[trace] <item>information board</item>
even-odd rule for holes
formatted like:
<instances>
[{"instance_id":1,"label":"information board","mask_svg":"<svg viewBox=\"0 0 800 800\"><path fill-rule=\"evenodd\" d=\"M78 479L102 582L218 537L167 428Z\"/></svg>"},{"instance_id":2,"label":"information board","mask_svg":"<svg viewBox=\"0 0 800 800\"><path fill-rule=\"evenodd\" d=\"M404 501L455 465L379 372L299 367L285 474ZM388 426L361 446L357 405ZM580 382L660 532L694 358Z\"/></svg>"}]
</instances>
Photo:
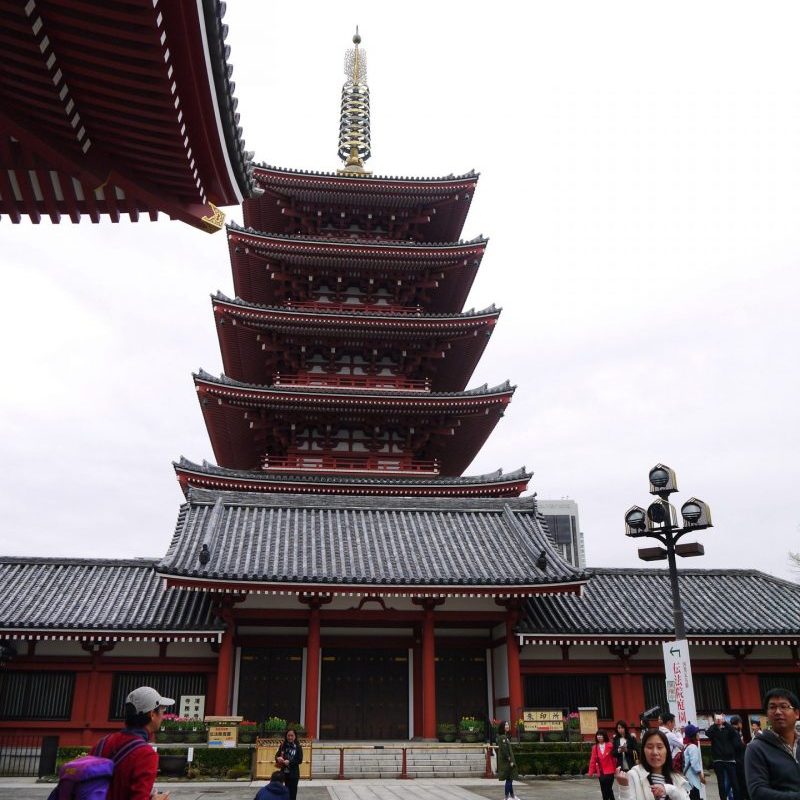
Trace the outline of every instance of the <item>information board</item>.
<instances>
[{"instance_id":1,"label":"information board","mask_svg":"<svg viewBox=\"0 0 800 800\"><path fill-rule=\"evenodd\" d=\"M210 716L205 718L208 730L208 746L219 748L234 748L237 744L238 724L243 718L239 716L235 717L222 717Z\"/></svg>"},{"instance_id":2,"label":"information board","mask_svg":"<svg viewBox=\"0 0 800 800\"><path fill-rule=\"evenodd\" d=\"M563 713L561 709L525 709L523 713L523 720L526 731L539 730L546 731L563 730Z\"/></svg>"}]
</instances>

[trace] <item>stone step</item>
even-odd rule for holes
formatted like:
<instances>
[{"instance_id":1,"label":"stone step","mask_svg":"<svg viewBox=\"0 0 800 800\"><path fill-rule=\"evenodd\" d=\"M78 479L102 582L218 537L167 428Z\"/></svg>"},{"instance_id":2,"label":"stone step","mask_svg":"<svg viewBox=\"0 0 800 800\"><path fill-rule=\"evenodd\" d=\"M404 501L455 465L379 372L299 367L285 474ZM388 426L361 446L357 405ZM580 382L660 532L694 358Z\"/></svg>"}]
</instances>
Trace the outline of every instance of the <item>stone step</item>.
<instances>
[{"instance_id":1,"label":"stone step","mask_svg":"<svg viewBox=\"0 0 800 800\"><path fill-rule=\"evenodd\" d=\"M428 747L404 743L388 743L382 748L371 748L368 744L362 749L356 749L352 743L342 743L344 750L344 775L349 778L396 778L402 770L402 747L406 747L406 771L409 776L419 778L454 777L481 777L485 770L485 750L481 744L468 747ZM315 749L313 753L313 776L321 778L338 776L340 764L340 752L336 743L326 742L325 749Z\"/></svg>"}]
</instances>

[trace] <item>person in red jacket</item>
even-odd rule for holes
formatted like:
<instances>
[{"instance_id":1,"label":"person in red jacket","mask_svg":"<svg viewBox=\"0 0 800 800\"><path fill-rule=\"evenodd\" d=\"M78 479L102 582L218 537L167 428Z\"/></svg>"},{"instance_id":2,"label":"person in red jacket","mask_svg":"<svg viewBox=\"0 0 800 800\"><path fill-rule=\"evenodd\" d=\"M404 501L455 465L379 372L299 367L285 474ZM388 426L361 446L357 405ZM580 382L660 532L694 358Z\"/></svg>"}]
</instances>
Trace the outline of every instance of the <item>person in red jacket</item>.
<instances>
[{"instance_id":1,"label":"person in red jacket","mask_svg":"<svg viewBox=\"0 0 800 800\"><path fill-rule=\"evenodd\" d=\"M122 748L138 738L142 740L143 745L135 748L115 766L107 800L168 800L169 793L158 793L153 789L158 769L158 755L148 743L161 726L165 708L176 703L173 699L161 697L157 691L150 687L139 687L128 695L125 702L125 729L108 736L99 743L92 754L110 758Z\"/></svg>"},{"instance_id":2,"label":"person in red jacket","mask_svg":"<svg viewBox=\"0 0 800 800\"><path fill-rule=\"evenodd\" d=\"M613 752L613 748L606 731L598 730L595 736L596 740L591 752L589 764L589 775L597 775L599 780L603 800L615 800L613 790L614 777L617 766L617 761Z\"/></svg>"}]
</instances>

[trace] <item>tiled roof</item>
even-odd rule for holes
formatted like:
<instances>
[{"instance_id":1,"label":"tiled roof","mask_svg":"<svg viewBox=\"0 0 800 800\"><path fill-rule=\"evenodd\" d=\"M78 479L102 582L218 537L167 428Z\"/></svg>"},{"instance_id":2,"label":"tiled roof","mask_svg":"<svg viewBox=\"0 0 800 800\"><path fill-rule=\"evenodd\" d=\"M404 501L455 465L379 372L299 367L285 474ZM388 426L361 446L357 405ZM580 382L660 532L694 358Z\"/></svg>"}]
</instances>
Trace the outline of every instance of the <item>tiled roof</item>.
<instances>
[{"instance_id":1,"label":"tiled roof","mask_svg":"<svg viewBox=\"0 0 800 800\"><path fill-rule=\"evenodd\" d=\"M556 553L535 510L533 498L483 499L353 497L217 492L192 488L179 516L176 531L169 550L156 569L165 575L212 581L228 581L302 591L311 586L357 592L360 587L413 588L413 593L430 594L435 587L471 588L473 593L526 594L551 586L580 584L584 576ZM202 565L199 555L206 545L209 561ZM536 565L543 552L546 564Z\"/></svg>"},{"instance_id":2,"label":"tiled roof","mask_svg":"<svg viewBox=\"0 0 800 800\"><path fill-rule=\"evenodd\" d=\"M167 589L154 570L155 561L148 559L124 560L0 558L0 637L28 634L39 638L89 632L96 638L149 638L148 633L159 639L217 639L221 626L212 613L210 596L178 589Z\"/></svg>"},{"instance_id":3,"label":"tiled roof","mask_svg":"<svg viewBox=\"0 0 800 800\"><path fill-rule=\"evenodd\" d=\"M666 569L595 569L586 570L590 576L581 596L553 595L528 601L518 632L536 639L564 636L608 635L614 638L673 635L673 624L669 575ZM723 636L731 634L765 637L793 637L800 640L800 585L754 570L719 570L679 569L679 582L688 636Z\"/></svg>"}]
</instances>

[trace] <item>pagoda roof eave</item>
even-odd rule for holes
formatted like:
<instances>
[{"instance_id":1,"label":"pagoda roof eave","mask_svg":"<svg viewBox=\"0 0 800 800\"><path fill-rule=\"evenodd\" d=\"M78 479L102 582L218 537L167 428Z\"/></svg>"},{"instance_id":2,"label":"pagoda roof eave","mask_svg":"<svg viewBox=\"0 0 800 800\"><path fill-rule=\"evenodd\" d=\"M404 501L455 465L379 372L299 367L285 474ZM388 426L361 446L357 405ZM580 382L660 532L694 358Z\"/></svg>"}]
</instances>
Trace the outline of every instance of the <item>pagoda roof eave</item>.
<instances>
[{"instance_id":1,"label":"pagoda roof eave","mask_svg":"<svg viewBox=\"0 0 800 800\"><path fill-rule=\"evenodd\" d=\"M216 377L202 370L192 375L198 390L204 386L222 393L230 392L231 397L238 395L253 400L274 396L282 399L307 396L317 398L321 401L328 397L346 401L354 399L397 400L402 405L411 404L445 406L452 402L490 399L500 397L510 399L516 389L508 380L494 387L488 387L488 384L462 391L432 393L426 396L412 395L401 390L373 389L348 389L321 387L304 387L260 386L237 381L224 375Z\"/></svg>"},{"instance_id":2,"label":"pagoda roof eave","mask_svg":"<svg viewBox=\"0 0 800 800\"><path fill-rule=\"evenodd\" d=\"M220 491L257 492L293 492L323 494L347 494L394 496L500 496L517 497L526 489L532 473L522 468L505 473L501 470L482 475L449 477L371 476L272 473L266 470L237 470L221 467L205 462L199 465L183 457L173 465L184 493L188 493L192 487Z\"/></svg>"},{"instance_id":3,"label":"pagoda roof eave","mask_svg":"<svg viewBox=\"0 0 800 800\"><path fill-rule=\"evenodd\" d=\"M456 313L407 313L367 311L361 310L354 304L351 311L339 310L327 310L323 307L312 309L253 303L239 298L231 299L219 291L211 295L212 305L224 308L232 315L250 322L279 319L282 323L299 324L313 322L321 324L329 324L338 319L347 319L349 326L358 325L399 325L404 328L417 327L458 327L458 323L470 322L469 329L475 328L476 323L498 320L502 310L493 304L486 308L479 310L471 309Z\"/></svg>"},{"instance_id":4,"label":"pagoda roof eave","mask_svg":"<svg viewBox=\"0 0 800 800\"><path fill-rule=\"evenodd\" d=\"M233 220L225 225L229 239L249 239L284 250L292 246L308 249L341 249L365 252L369 255L372 250L382 258L393 251L399 256L406 258L429 251L434 255L456 251L473 250L477 248L484 250L490 239L481 235L469 239L441 242L413 241L401 241L375 238L363 239L354 239L343 237L333 237L275 233L261 231L240 225Z\"/></svg>"},{"instance_id":5,"label":"pagoda roof eave","mask_svg":"<svg viewBox=\"0 0 800 800\"><path fill-rule=\"evenodd\" d=\"M311 182L319 183L328 181L337 186L348 184L360 187L377 188L379 184L385 183L398 184L409 184L422 187L440 185L446 186L476 183L480 176L479 172L472 170L459 175L449 175L437 177L412 177L373 175L354 176L342 175L336 172L305 170L268 165L262 162L254 164L254 171L257 177L263 174L269 174L277 176L290 176L296 178L307 179Z\"/></svg>"},{"instance_id":6,"label":"pagoda roof eave","mask_svg":"<svg viewBox=\"0 0 800 800\"><path fill-rule=\"evenodd\" d=\"M10 23L29 33L15 39L16 70L22 63L30 76L22 90L20 82L0 68L3 127L11 145L2 149L12 160L0 159L0 167L9 171L11 183L0 201L0 212L18 223L25 213L35 222L47 215L56 224L65 213L76 223L86 214L96 223L105 214L116 222L126 212L134 222L143 213L155 220L160 212L212 233L221 228L224 216L216 207L236 204L261 192L253 185L251 153L246 152L237 119L225 43L227 28L222 22L224 4L216 0L177 0L160 9L135 5L114 11L99 3L90 14L81 6L80 24L75 24L69 2L60 12L30 3ZM127 24L131 39L117 40L110 34L118 24ZM120 68L135 50L141 61L129 74ZM84 65L85 51L93 55L95 66L90 72ZM109 45L99 50L94 44L100 34ZM151 73L142 80L143 68Z\"/></svg>"}]
</instances>

